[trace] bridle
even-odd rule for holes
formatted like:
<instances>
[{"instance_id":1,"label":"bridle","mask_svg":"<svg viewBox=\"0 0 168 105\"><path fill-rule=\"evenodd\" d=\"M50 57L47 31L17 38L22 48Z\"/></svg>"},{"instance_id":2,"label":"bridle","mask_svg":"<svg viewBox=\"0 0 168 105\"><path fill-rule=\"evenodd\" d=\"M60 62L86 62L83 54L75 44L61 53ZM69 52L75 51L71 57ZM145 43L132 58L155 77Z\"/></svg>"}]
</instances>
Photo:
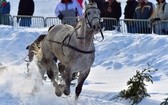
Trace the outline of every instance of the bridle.
<instances>
[{"instance_id":1,"label":"bridle","mask_svg":"<svg viewBox=\"0 0 168 105\"><path fill-rule=\"evenodd\" d=\"M67 47L80 53L89 54L91 54L95 52L95 49L87 51L83 50L80 49L69 44L69 43L71 39L72 35L74 35L74 32L78 33L77 32L77 30L82 26L80 25L77 27L76 27L72 33L67 35L63 40L62 42L54 41L55 40L45 39L51 42L53 42L61 45L61 48L64 55L65 55L63 50L63 46L66 47ZM95 9L100 10L96 7L91 7L87 8L85 12L85 17L84 15L85 19L85 20L87 28L91 29L91 31L94 31L94 27L91 25L93 24L91 24L94 19L99 19L99 24L102 24L100 22L101 18L99 17L94 17L90 20L89 20L87 11L90 9ZM76 33L76 38L81 40L82 39L86 39L87 37L88 36L82 37L78 37ZM103 41L104 37L101 29L100 28L101 37L102 35L102 39ZM68 43L65 43L65 42L68 38Z\"/></svg>"},{"instance_id":2,"label":"bridle","mask_svg":"<svg viewBox=\"0 0 168 105\"><path fill-rule=\"evenodd\" d=\"M93 9L95 9L101 11L96 7L90 7L86 9L85 12L85 16L84 16L86 20L87 27L93 29L94 28L92 24L91 24L94 19L98 19L99 21L99 25L100 23L101 18L99 17L94 17L90 20L89 21L88 15L90 15L90 12L89 14L88 10Z\"/></svg>"},{"instance_id":3,"label":"bridle","mask_svg":"<svg viewBox=\"0 0 168 105\"><path fill-rule=\"evenodd\" d=\"M99 21L100 27L101 25L101 19L102 21L101 17L93 17L89 22L88 15L87 11L90 9L96 9L100 11L97 7L90 7L86 9L85 12L85 16L84 16L86 20L87 27L91 29L92 30L94 30L94 28L91 23L93 23L91 22L95 19L98 19ZM101 42L103 39L104 41L104 37L101 27L100 30L99 30L101 34L102 38Z\"/></svg>"}]
</instances>

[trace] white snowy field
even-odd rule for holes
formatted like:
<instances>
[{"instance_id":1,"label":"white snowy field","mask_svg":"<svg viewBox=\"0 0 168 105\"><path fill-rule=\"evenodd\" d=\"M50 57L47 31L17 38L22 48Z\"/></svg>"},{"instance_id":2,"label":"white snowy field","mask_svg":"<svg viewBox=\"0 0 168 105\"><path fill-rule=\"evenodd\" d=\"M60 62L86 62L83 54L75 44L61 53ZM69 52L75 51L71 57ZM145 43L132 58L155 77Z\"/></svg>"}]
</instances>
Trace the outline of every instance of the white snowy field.
<instances>
[{"instance_id":1,"label":"white snowy field","mask_svg":"<svg viewBox=\"0 0 168 105\"><path fill-rule=\"evenodd\" d=\"M26 62L23 60L26 58L27 54L26 46L33 42L39 35L43 33L47 33L48 28L30 28L16 27L0 25L0 89L0 105L74 105L75 103L78 105L130 105L129 101L127 100L116 99L116 97L120 91L127 88L126 84L129 79L136 73L136 70L143 70L149 66L153 69L159 69L155 73L151 73L154 83L147 83L147 91L151 97L147 97L141 101L138 105L159 105L164 99L168 97L168 55L168 37L151 34L146 35L144 34L126 34L120 33L113 31L103 31L105 38L102 42L98 41L101 40L100 34L95 35L96 58L92 67L89 75L83 86L83 90L77 102L74 101L74 87L71 87L71 92L70 96L57 97L54 92L54 89L52 85L49 81L43 81L43 84L40 84L41 80L39 75L38 70L34 63L30 64L31 70L31 74L27 74ZM55 6L59 0L34 0L36 6L34 15L47 17L48 16L54 16L54 12ZM7 0L11 2L11 14L16 16L19 0ZM123 10L126 1L121 0ZM36 93L34 89L34 88L37 88ZM153 3L157 2L153 0Z\"/></svg>"},{"instance_id":2,"label":"white snowy field","mask_svg":"<svg viewBox=\"0 0 168 105\"><path fill-rule=\"evenodd\" d=\"M168 92L167 84L168 80L168 63L167 65L168 57L168 36L161 36L153 34L146 35L140 34L124 34L113 31L104 31L105 39L101 42L97 41L102 39L98 33L95 37L96 54L96 58L94 63L91 69L91 72L88 77L84 84L83 90L80 96L78 101L78 105L102 105L100 104L109 105L130 105L129 100L121 100L115 98L118 93L122 90L127 88L126 84L129 79L136 73L136 70L142 70L148 68L148 64L153 68L159 70L156 72L151 74L153 77L154 84L147 83L147 91L152 97L147 97L138 104L141 105L158 105L168 96L167 92ZM69 96L57 97L54 92L54 89L52 85L49 81L43 81L44 85L40 84L41 79L38 73L38 70L34 63L31 64L31 75L27 74L26 62L24 60L27 54L26 46L33 42L37 37L39 35L47 32L48 28L22 28L24 27L17 28L10 26L0 25L0 61L3 66L1 66L0 75L0 105L74 105L74 87L71 87L71 95ZM39 89L37 92L33 92L34 90L34 86Z\"/></svg>"}]
</instances>

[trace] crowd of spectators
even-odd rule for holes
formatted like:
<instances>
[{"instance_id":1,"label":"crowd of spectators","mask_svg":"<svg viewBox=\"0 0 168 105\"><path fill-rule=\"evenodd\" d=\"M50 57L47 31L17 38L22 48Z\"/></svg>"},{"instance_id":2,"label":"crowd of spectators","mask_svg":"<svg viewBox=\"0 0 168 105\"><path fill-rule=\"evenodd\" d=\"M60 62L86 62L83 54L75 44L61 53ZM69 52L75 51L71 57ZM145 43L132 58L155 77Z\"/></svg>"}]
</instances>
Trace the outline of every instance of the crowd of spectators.
<instances>
[{"instance_id":1,"label":"crowd of spectators","mask_svg":"<svg viewBox=\"0 0 168 105\"><path fill-rule=\"evenodd\" d=\"M139 1L133 0L127 0L123 12L125 25L127 26L127 32L130 33L152 33L152 31L157 34L168 34L168 22L163 22L164 20L168 20L168 5L165 0L156 0L157 4L156 5L151 2L147 0L137 0ZM122 14L122 10L121 3L116 0L94 0L97 4L98 8L101 12L101 16L104 20L102 24L102 28L103 26L105 30L115 30L120 31L120 19ZM84 1L85 0L62 0L56 5L55 10L55 16L59 18L61 20L62 24L68 24L74 26L77 22L78 21L77 17L83 17ZM31 26L31 15L32 17L35 9L35 5L33 0L20 0L18 8L18 14L17 21L20 26L24 26L29 27ZM0 0L0 24L10 25L10 19L8 15L10 14L10 3L5 0ZM140 20L138 21L130 21L132 20ZM146 21L140 21L142 20L148 20ZM26 17L23 16L28 16Z\"/></svg>"},{"instance_id":2,"label":"crowd of spectators","mask_svg":"<svg viewBox=\"0 0 168 105\"><path fill-rule=\"evenodd\" d=\"M151 2L147 0L137 0L139 1L133 0L127 0L126 3L126 5L123 12L125 21L124 21L127 27L127 32L130 33L143 33L148 34L152 33L152 27L154 27L154 33L159 34L168 34L168 24L167 22L163 22L160 20L167 20L168 18L168 5L165 0L157 0L157 4L155 5ZM101 16L103 19L103 24L102 24L105 30L115 30L120 31L120 19L122 14L122 10L121 3L116 0L92 0L96 2L98 7L101 12ZM69 24L68 22L64 21L64 18L68 17L72 17L72 16L76 18L78 16L82 17L82 13L81 12L84 7L83 8L84 1L82 0L61 0L61 1L56 7L56 16L63 21L61 22L65 24ZM139 20L137 21L130 21L132 20ZM61 6L59 9L58 7L61 5ZM69 19L72 20L74 19ZM68 7L69 5L69 9Z\"/></svg>"}]
</instances>

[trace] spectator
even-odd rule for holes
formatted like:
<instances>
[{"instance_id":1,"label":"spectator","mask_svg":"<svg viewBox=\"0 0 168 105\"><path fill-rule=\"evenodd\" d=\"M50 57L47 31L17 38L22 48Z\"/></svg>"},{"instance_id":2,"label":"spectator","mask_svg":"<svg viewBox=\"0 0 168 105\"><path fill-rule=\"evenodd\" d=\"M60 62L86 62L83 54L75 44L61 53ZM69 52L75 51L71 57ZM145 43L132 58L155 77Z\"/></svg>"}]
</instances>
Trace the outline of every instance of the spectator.
<instances>
[{"instance_id":1,"label":"spectator","mask_svg":"<svg viewBox=\"0 0 168 105\"><path fill-rule=\"evenodd\" d=\"M77 0L77 1L81 7L82 9L83 7L83 0Z\"/></svg>"},{"instance_id":2,"label":"spectator","mask_svg":"<svg viewBox=\"0 0 168 105\"><path fill-rule=\"evenodd\" d=\"M9 18L10 10L10 2L8 2L5 0L0 0L0 24L9 25L10 25L10 16Z\"/></svg>"},{"instance_id":3,"label":"spectator","mask_svg":"<svg viewBox=\"0 0 168 105\"><path fill-rule=\"evenodd\" d=\"M117 27L119 26L119 19L121 16L121 4L115 0L107 0L107 2L105 2L104 8L103 17L108 18L114 18L109 20L110 19L104 19L105 30L113 30Z\"/></svg>"},{"instance_id":4,"label":"spectator","mask_svg":"<svg viewBox=\"0 0 168 105\"><path fill-rule=\"evenodd\" d=\"M93 0L96 2L99 9L101 13L101 18L103 15L104 9L105 1L106 0Z\"/></svg>"},{"instance_id":5,"label":"spectator","mask_svg":"<svg viewBox=\"0 0 168 105\"><path fill-rule=\"evenodd\" d=\"M34 7L35 9L34 5L34 1L32 0L20 0L18 8L18 15L22 15L23 16L24 15L29 17L18 17L17 20L18 23L20 18L20 22L19 25L22 26L26 26L30 27L30 26L32 22L31 21L31 17L29 16L32 16L34 12Z\"/></svg>"},{"instance_id":6,"label":"spectator","mask_svg":"<svg viewBox=\"0 0 168 105\"><path fill-rule=\"evenodd\" d=\"M77 21L77 16L82 16L82 9L79 4L75 1L71 0L61 0L60 4L59 2L58 5L56 7L55 12L56 16L61 20L62 24L68 24L74 26L76 25Z\"/></svg>"},{"instance_id":7,"label":"spectator","mask_svg":"<svg viewBox=\"0 0 168 105\"><path fill-rule=\"evenodd\" d=\"M162 20L168 20L168 5L165 0L155 0L157 1L155 13L151 20L153 24L154 28L154 32L157 34L167 34L168 36L168 22L159 21Z\"/></svg>"},{"instance_id":8,"label":"spectator","mask_svg":"<svg viewBox=\"0 0 168 105\"><path fill-rule=\"evenodd\" d=\"M135 13L135 8L137 7L138 3L136 0L127 0L126 5L124 11L124 18L127 19L133 19L134 11ZM134 33L135 31L135 23L134 25L133 21L129 20L131 21L127 20L125 22L127 26L127 32L130 33Z\"/></svg>"},{"instance_id":9,"label":"spectator","mask_svg":"<svg viewBox=\"0 0 168 105\"><path fill-rule=\"evenodd\" d=\"M138 4L139 3L135 10L134 19L142 19L146 20L145 19L147 20L153 15L154 11L154 5L150 2L149 2L146 0L138 0ZM148 21L137 21L136 24L136 33L149 33L147 34L152 33L152 31L149 25L148 26Z\"/></svg>"}]
</instances>

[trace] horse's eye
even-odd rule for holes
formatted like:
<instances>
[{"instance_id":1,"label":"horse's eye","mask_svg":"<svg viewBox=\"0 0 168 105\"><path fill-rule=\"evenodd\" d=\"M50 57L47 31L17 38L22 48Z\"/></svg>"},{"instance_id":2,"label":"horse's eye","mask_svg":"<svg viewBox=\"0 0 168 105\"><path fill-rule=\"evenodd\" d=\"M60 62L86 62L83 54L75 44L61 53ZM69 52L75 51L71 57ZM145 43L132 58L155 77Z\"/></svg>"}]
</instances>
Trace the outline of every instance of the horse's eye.
<instances>
[{"instance_id":1,"label":"horse's eye","mask_svg":"<svg viewBox=\"0 0 168 105\"><path fill-rule=\"evenodd\" d=\"M99 12L98 10L98 14L101 14L100 10Z\"/></svg>"},{"instance_id":2,"label":"horse's eye","mask_svg":"<svg viewBox=\"0 0 168 105\"><path fill-rule=\"evenodd\" d=\"M90 12L88 12L87 15L90 15Z\"/></svg>"},{"instance_id":3,"label":"horse's eye","mask_svg":"<svg viewBox=\"0 0 168 105\"><path fill-rule=\"evenodd\" d=\"M96 11L97 14L101 14L100 13L99 9L98 11Z\"/></svg>"}]
</instances>

